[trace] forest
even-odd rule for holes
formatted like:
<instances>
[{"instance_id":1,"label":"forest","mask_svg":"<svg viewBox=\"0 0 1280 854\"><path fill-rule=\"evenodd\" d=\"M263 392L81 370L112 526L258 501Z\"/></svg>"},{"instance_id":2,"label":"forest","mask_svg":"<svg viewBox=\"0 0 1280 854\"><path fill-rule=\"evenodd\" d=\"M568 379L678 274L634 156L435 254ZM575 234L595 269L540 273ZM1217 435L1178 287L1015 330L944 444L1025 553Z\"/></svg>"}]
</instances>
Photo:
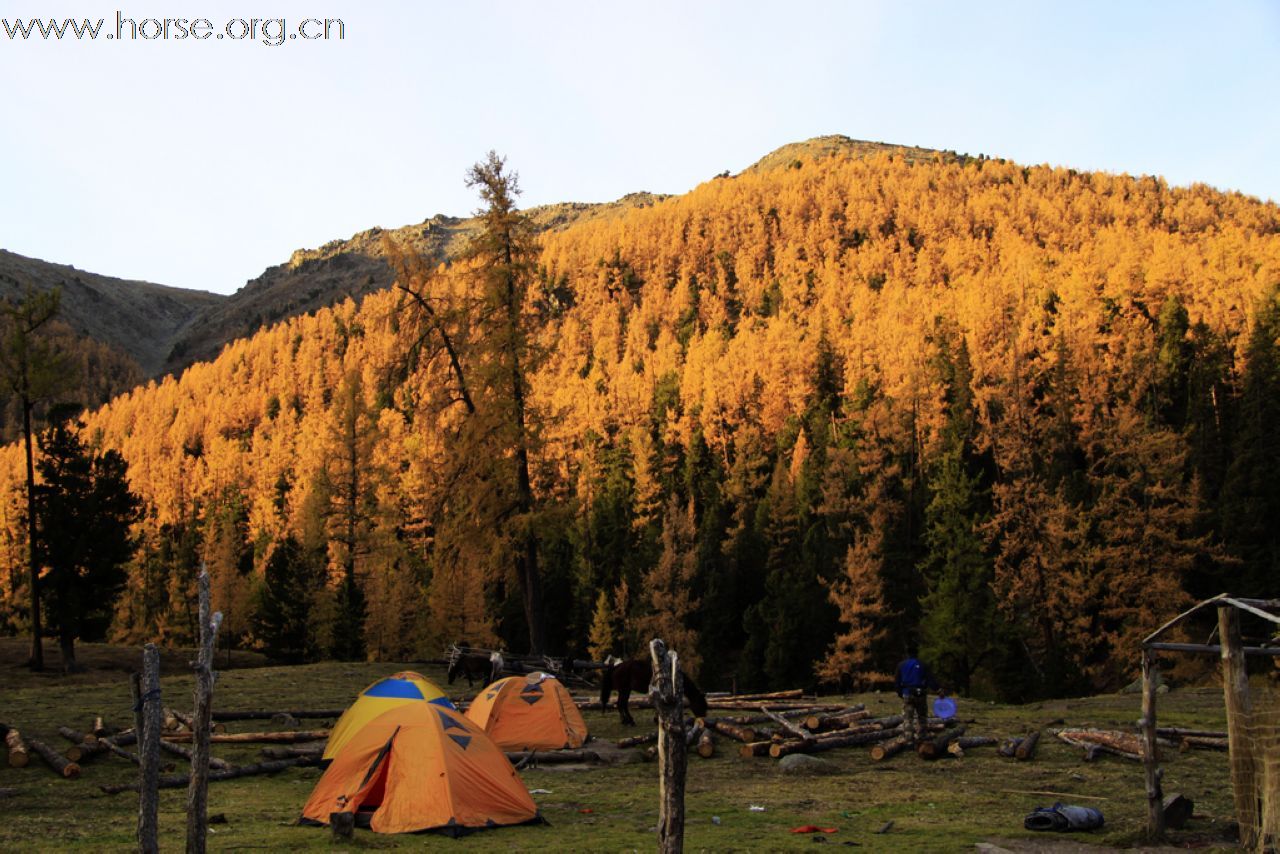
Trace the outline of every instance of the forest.
<instances>
[{"instance_id":1,"label":"forest","mask_svg":"<svg viewBox=\"0 0 1280 854\"><path fill-rule=\"evenodd\" d=\"M485 224L470 252L444 266L389 245L397 286L275 325L227 346L216 359L135 388L80 416L84 447L122 461L137 500L131 556L101 602L110 608L81 638L190 645L195 632L195 578L207 565L227 647L261 649L280 661L433 659L452 641L596 657L637 652L645 638L662 635L707 687L882 686L911 638L955 691L1013 701L1115 689L1134 677L1136 641L1194 599L1217 593L1274 597L1280 555L1280 208L1212 187L971 157L878 155L814 158L708 181L687 194L539 234L517 211L514 174L494 157L472 170ZM23 448L17 442L0 453L0 634L28 632L29 578Z\"/></svg>"}]
</instances>

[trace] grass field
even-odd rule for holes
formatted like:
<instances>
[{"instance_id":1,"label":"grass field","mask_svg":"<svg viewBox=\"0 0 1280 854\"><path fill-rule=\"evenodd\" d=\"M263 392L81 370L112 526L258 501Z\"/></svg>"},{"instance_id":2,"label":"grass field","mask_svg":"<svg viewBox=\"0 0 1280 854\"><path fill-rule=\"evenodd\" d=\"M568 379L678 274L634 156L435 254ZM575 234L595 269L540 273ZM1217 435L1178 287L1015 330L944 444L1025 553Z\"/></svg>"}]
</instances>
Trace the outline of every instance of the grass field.
<instances>
[{"instance_id":1,"label":"grass field","mask_svg":"<svg viewBox=\"0 0 1280 854\"><path fill-rule=\"evenodd\" d=\"M780 775L775 760L738 758L734 742L722 742L721 755L707 761L691 755L688 775L686 848L691 851L751 851L813 848L810 836L789 833L792 827L811 824L839 829L826 835L828 844L853 842L868 850L965 850L984 840L1049 839L1022 830L1023 815L1055 797L1024 793L1038 789L1080 795L1078 803L1103 809L1107 828L1070 839L1097 845L1127 846L1140 841L1146 809L1141 765L1112 757L1084 764L1076 750L1051 739L1043 741L1034 762L1003 760L990 748L974 749L963 758L926 763L907 753L885 763L872 763L863 747L822 753L840 772L829 776L796 778ZM534 797L550 826L490 830L457 840L431 835L386 837L359 830L348 849L383 849L617 851L654 849L657 802L657 764L635 762L581 770L532 769L521 773L528 787L551 790ZM0 851L60 850L125 851L133 845L137 795L104 796L97 786L133 780L134 767L112 756L86 764L80 780L61 780L35 756L27 769L0 768L0 787L16 787L20 793L0 802ZM86 729L96 714L121 727L132 720L124 664L141 656L137 651L87 646L82 658L93 670L73 677L35 676L20 666L21 644L0 640L0 720L61 748L58 725ZM275 775L211 784L209 813L225 815L226 823L211 825L210 850L335 849L328 830L294 826L300 810L321 771L303 767ZM417 669L445 686L440 668L414 665L327 663L295 667L239 667L219 673L214 706L222 710L344 707L367 684L398 669ZM960 717L969 720L968 734L1010 735L1059 718L1074 726L1130 727L1139 714L1138 695L1112 695L1011 707L960 700ZM1200 846L1221 839L1232 809L1225 753L1165 751L1165 792L1181 792L1195 800L1197 817L1174 841ZM1208 688L1173 692L1161 698L1161 725L1219 728L1224 725L1221 691ZM161 849L180 850L184 841L185 789L161 792ZM183 652L165 658L164 705L190 708L193 680L182 673ZM620 727L616 713L585 712L594 735L608 740L637 732ZM214 753L234 763L256 761L257 747L216 745ZM891 694L849 697L884 715L900 710ZM262 728L245 722L229 726L234 731ZM873 833L892 820L888 833ZM234 663L255 664L248 656Z\"/></svg>"}]
</instances>

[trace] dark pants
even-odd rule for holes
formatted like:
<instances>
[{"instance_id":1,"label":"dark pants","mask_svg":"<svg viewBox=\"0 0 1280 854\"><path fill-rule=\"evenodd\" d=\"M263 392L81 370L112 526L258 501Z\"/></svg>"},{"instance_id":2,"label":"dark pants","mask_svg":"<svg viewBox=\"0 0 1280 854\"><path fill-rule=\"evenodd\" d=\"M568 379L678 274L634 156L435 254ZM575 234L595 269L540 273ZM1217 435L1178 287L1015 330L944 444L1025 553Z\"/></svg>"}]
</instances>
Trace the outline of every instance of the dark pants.
<instances>
[{"instance_id":1,"label":"dark pants","mask_svg":"<svg viewBox=\"0 0 1280 854\"><path fill-rule=\"evenodd\" d=\"M906 689L903 698L903 731L914 743L918 743L924 738L928 719L927 698L927 692L922 688Z\"/></svg>"}]
</instances>

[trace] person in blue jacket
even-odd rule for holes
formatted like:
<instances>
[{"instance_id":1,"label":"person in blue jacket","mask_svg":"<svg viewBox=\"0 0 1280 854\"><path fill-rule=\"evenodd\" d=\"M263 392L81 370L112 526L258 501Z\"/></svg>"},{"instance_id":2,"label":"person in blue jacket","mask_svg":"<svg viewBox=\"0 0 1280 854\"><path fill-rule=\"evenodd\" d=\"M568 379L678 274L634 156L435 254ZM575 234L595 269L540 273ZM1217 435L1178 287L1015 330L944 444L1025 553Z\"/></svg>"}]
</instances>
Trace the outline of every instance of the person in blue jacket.
<instances>
[{"instance_id":1,"label":"person in blue jacket","mask_svg":"<svg viewBox=\"0 0 1280 854\"><path fill-rule=\"evenodd\" d=\"M918 646L913 642L907 647L907 658L898 665L895 676L895 691L903 700L904 731L915 744L924 738L928 718L927 697L929 691L936 691L939 697L945 697L946 694L924 663L918 659Z\"/></svg>"}]
</instances>

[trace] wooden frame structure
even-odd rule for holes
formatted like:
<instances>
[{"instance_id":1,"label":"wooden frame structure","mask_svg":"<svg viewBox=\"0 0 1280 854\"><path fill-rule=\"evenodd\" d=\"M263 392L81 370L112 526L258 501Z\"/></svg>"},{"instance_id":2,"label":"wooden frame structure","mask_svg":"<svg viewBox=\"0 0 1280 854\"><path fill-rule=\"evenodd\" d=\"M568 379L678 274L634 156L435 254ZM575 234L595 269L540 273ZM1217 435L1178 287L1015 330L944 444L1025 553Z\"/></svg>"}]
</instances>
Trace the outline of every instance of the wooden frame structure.
<instances>
[{"instance_id":1,"label":"wooden frame structure","mask_svg":"<svg viewBox=\"0 0 1280 854\"><path fill-rule=\"evenodd\" d=\"M1224 593L1201 602L1167 622L1142 642L1142 673L1143 683L1142 716L1139 722L1144 744L1143 756L1148 804L1148 832L1153 839L1162 836L1165 829L1162 785L1157 748L1156 703L1159 671L1156 656L1160 652L1217 653L1222 659L1224 698L1226 707L1231 774L1236 815L1240 827L1242 847L1252 847L1254 840L1243 838L1259 824L1259 804L1248 781L1255 779L1254 757L1246 743L1246 719L1252 711L1245 655L1280 656L1280 645L1245 647L1242 640L1239 617L1242 612L1280 625L1280 599L1267 600L1236 598ZM1219 644L1166 642L1160 639L1194 615L1211 608L1216 610Z\"/></svg>"}]
</instances>

